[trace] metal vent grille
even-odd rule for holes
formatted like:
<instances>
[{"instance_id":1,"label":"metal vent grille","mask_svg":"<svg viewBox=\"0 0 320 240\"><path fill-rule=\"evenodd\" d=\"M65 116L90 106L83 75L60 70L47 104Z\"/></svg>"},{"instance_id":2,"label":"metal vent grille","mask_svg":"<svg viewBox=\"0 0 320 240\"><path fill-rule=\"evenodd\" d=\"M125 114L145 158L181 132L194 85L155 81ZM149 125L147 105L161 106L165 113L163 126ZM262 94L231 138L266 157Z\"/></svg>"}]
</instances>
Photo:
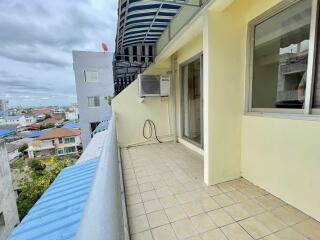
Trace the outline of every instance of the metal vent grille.
<instances>
[{"instance_id":1,"label":"metal vent grille","mask_svg":"<svg viewBox=\"0 0 320 240\"><path fill-rule=\"evenodd\" d=\"M142 75L140 85L141 83L141 95L160 95L160 76L150 75Z\"/></svg>"}]
</instances>

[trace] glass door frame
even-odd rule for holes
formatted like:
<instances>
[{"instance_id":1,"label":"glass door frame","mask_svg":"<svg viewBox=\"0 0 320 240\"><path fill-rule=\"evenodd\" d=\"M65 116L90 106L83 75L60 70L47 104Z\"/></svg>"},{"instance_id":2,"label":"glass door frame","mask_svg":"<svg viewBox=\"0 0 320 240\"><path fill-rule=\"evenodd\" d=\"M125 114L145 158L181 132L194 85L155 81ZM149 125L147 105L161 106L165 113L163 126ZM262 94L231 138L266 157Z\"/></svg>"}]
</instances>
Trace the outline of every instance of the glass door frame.
<instances>
[{"instance_id":1,"label":"glass door frame","mask_svg":"<svg viewBox=\"0 0 320 240\"><path fill-rule=\"evenodd\" d=\"M181 138L186 141L202 149L203 149L203 143L204 139L203 134L203 86L203 54L202 52L190 58L184 62L179 65L179 71L180 91L180 126ZM189 138L184 135L184 118L185 114L184 107L184 95L183 88L184 90L183 68L196 60L200 60L200 132L201 136L200 143L197 142Z\"/></svg>"}]
</instances>

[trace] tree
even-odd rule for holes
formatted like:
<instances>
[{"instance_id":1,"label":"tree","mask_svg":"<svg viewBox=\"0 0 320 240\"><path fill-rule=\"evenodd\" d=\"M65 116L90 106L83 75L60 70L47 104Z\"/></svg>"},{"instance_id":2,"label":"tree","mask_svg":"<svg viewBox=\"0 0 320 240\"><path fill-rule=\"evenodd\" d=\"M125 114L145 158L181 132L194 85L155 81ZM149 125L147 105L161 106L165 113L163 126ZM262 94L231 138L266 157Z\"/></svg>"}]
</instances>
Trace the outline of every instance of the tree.
<instances>
[{"instance_id":1,"label":"tree","mask_svg":"<svg viewBox=\"0 0 320 240\"><path fill-rule=\"evenodd\" d=\"M52 123L50 123L46 125L41 125L39 129L41 130L46 129L53 128L56 126Z\"/></svg>"},{"instance_id":2,"label":"tree","mask_svg":"<svg viewBox=\"0 0 320 240\"><path fill-rule=\"evenodd\" d=\"M51 118L51 115L47 114L45 114L45 116L44 120Z\"/></svg>"},{"instance_id":3,"label":"tree","mask_svg":"<svg viewBox=\"0 0 320 240\"><path fill-rule=\"evenodd\" d=\"M36 202L47 189L54 180L61 170L70 165L71 161L68 159L63 160L59 160L55 157L52 157L48 159L35 159L29 162L28 165L30 169L27 173L27 177L26 177L19 182L20 191L19 191L17 203L20 220L24 217Z\"/></svg>"},{"instance_id":4,"label":"tree","mask_svg":"<svg viewBox=\"0 0 320 240\"><path fill-rule=\"evenodd\" d=\"M20 146L18 150L19 150L19 152L23 153L24 151L28 149L28 145L29 144L25 143L24 144Z\"/></svg>"},{"instance_id":5,"label":"tree","mask_svg":"<svg viewBox=\"0 0 320 240\"><path fill-rule=\"evenodd\" d=\"M32 170L37 173L42 172L44 170L45 170L46 166L45 163L44 165L41 161L34 159L32 160L28 163L28 164L31 169Z\"/></svg>"},{"instance_id":6,"label":"tree","mask_svg":"<svg viewBox=\"0 0 320 240\"><path fill-rule=\"evenodd\" d=\"M112 103L112 99L115 97L111 96L107 96L103 98L105 98L105 101L106 99L108 104L110 107Z\"/></svg>"}]
</instances>

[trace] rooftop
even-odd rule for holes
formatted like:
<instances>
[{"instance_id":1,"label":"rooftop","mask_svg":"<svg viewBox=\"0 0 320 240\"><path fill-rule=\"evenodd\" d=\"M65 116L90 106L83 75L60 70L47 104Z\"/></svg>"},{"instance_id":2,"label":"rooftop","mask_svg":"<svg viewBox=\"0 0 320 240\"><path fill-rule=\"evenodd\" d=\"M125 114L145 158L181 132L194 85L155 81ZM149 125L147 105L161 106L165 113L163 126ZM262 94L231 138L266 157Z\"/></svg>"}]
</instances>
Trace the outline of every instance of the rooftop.
<instances>
[{"instance_id":1,"label":"rooftop","mask_svg":"<svg viewBox=\"0 0 320 240\"><path fill-rule=\"evenodd\" d=\"M45 134L37 138L37 140L45 140L57 138L66 137L75 136L79 136L80 134L80 130L74 129L59 128L55 128L55 129L50 130Z\"/></svg>"},{"instance_id":2,"label":"rooftop","mask_svg":"<svg viewBox=\"0 0 320 240\"><path fill-rule=\"evenodd\" d=\"M64 124L63 128L72 129L80 129L80 125L79 122L69 122L65 124Z\"/></svg>"},{"instance_id":3,"label":"rooftop","mask_svg":"<svg viewBox=\"0 0 320 240\"><path fill-rule=\"evenodd\" d=\"M8 153L14 152L15 151L19 149L19 145L14 144L10 143L8 143L7 145L6 143L6 148Z\"/></svg>"},{"instance_id":4,"label":"rooftop","mask_svg":"<svg viewBox=\"0 0 320 240\"><path fill-rule=\"evenodd\" d=\"M15 134L15 131L13 130L4 129L0 129L0 137L4 137Z\"/></svg>"},{"instance_id":5,"label":"rooftop","mask_svg":"<svg viewBox=\"0 0 320 240\"><path fill-rule=\"evenodd\" d=\"M49 131L51 130L49 129L45 129L38 131L34 131L29 134L28 137L29 138L37 138L44 135L45 134Z\"/></svg>"},{"instance_id":6,"label":"rooftop","mask_svg":"<svg viewBox=\"0 0 320 240\"><path fill-rule=\"evenodd\" d=\"M32 240L36 239L51 240L60 240L75 239L80 222L88 197L97 166L97 160L92 160L87 162L78 164L64 169L58 176L48 189L37 202L15 230L8 240Z\"/></svg>"}]
</instances>

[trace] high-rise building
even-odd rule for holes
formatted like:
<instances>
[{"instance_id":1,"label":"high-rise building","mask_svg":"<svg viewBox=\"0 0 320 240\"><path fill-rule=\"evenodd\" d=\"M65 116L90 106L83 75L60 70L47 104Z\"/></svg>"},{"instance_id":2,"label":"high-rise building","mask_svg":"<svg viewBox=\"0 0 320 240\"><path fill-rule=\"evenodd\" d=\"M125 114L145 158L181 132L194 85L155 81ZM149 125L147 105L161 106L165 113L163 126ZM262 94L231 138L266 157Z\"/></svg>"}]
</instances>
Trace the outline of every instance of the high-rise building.
<instances>
[{"instance_id":1,"label":"high-rise building","mask_svg":"<svg viewBox=\"0 0 320 240\"><path fill-rule=\"evenodd\" d=\"M113 64L114 70L114 84L115 94L119 93L124 89L132 82L136 79L138 74L143 73L146 68L153 62L154 50L154 44L148 40L143 43L134 44L133 45L131 41L129 45L126 41L124 42L117 40L117 48L115 56L115 60Z\"/></svg>"},{"instance_id":2,"label":"high-rise building","mask_svg":"<svg viewBox=\"0 0 320 240\"><path fill-rule=\"evenodd\" d=\"M92 134L101 121L109 120L112 111L105 98L114 95L113 72L112 65L113 57L113 53L94 52L82 51L73 51L73 65L75 76L79 113L81 133L81 138L84 149L91 140Z\"/></svg>"},{"instance_id":3,"label":"high-rise building","mask_svg":"<svg viewBox=\"0 0 320 240\"><path fill-rule=\"evenodd\" d=\"M8 101L3 99L0 99L0 112L6 112L8 109Z\"/></svg>"}]
</instances>

